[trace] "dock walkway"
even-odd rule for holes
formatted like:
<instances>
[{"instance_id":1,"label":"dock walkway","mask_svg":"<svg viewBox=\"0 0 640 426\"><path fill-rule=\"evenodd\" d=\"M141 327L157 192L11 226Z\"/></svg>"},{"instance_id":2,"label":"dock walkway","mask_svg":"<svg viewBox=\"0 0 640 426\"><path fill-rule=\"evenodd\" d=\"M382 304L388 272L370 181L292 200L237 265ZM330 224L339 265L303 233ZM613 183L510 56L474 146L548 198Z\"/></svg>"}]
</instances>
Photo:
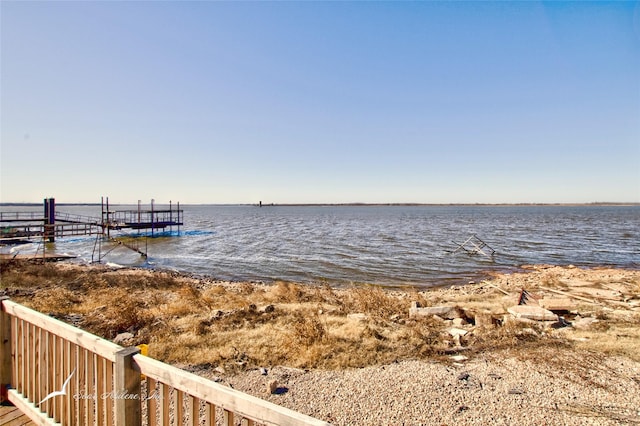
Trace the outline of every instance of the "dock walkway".
<instances>
[{"instance_id":1,"label":"dock walkway","mask_svg":"<svg viewBox=\"0 0 640 426\"><path fill-rule=\"evenodd\" d=\"M111 231L142 230L150 230L152 235L157 231L162 231L168 228L183 226L183 213L178 202L176 209L170 202L168 208L157 209L152 199L151 209L143 209L139 201L137 209L111 210L107 200L106 207L103 199L101 217L84 216L56 211L55 198L44 199L44 214L33 212L0 212L0 243L19 243L37 240L53 242L58 238L77 236L100 235L110 236Z\"/></svg>"}]
</instances>

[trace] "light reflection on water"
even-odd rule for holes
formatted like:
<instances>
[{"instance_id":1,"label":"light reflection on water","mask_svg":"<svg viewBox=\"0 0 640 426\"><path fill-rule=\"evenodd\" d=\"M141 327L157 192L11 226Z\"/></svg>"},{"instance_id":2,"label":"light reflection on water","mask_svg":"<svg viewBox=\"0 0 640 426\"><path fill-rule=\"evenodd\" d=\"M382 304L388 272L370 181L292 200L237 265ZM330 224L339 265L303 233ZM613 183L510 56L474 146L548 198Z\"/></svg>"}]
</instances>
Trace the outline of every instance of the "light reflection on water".
<instances>
[{"instance_id":1,"label":"light reflection on water","mask_svg":"<svg viewBox=\"0 0 640 426\"><path fill-rule=\"evenodd\" d=\"M234 280L289 280L302 282L355 283L373 283L391 286L427 286L476 279L489 270L513 270L523 264L571 264L583 266L611 265L638 268L640 264L640 206L276 206L265 207L243 206L183 206L185 226L178 231L158 234L146 241L149 257L146 262L138 255L123 248L114 248L103 261L127 265L152 266ZM95 237L76 237L56 241L56 251L75 254L85 261L91 260ZM449 252L474 233L498 252L494 258ZM86 215L100 216L100 208L93 206L58 206L58 211ZM32 246L13 247L14 251L30 252ZM15 211L26 208L10 207Z\"/></svg>"}]
</instances>

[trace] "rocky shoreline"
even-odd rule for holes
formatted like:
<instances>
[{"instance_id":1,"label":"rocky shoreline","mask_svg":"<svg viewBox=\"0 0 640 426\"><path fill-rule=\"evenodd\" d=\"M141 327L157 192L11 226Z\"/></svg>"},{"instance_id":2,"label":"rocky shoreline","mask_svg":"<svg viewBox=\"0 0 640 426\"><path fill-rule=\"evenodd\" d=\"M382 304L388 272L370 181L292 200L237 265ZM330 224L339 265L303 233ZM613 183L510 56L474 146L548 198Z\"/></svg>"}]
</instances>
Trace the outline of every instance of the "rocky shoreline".
<instances>
[{"instance_id":1,"label":"rocky shoreline","mask_svg":"<svg viewBox=\"0 0 640 426\"><path fill-rule=\"evenodd\" d=\"M305 370L280 367L247 371L240 374L225 375L218 371L202 371L205 376L295 410L341 425L484 425L488 424L551 425L615 425L640 423L640 410L637 400L640 390L640 337L638 333L640 274L636 271L601 268L589 270L539 265L528 267L529 273L496 276L493 280L461 288L438 289L443 300L459 300L461 295L495 288L505 294L501 301L517 300L514 296L527 287L534 294L547 287L547 295L557 296L562 291L563 301L574 309L571 318L578 328L568 324L552 329L552 322L529 320L510 315L513 320L528 322L533 327L526 332L557 334L558 343L531 348L513 348L483 352L457 362L410 360L384 365L337 371ZM597 345L590 347L589 340L598 340L598 328L604 333L613 332L635 357L611 356ZM606 328L606 322L624 322L637 333L633 336L617 334L622 329ZM497 315L500 308L488 302L483 308ZM565 345L566 339L577 341L585 346ZM274 381L278 384L276 392L271 392ZM592 320L579 322L586 317Z\"/></svg>"},{"instance_id":2,"label":"rocky shoreline","mask_svg":"<svg viewBox=\"0 0 640 426\"><path fill-rule=\"evenodd\" d=\"M376 287L336 289L280 282L270 285L255 283L232 283L159 271L88 266L63 263L31 266L2 264L2 293L15 300L124 345L149 344L151 356L245 392L338 425L416 425L549 424L560 425L640 424L637 396L640 392L640 271L614 268L583 268L540 265L524 267L524 272L494 275L491 279L468 285L422 291L384 291Z\"/></svg>"}]
</instances>

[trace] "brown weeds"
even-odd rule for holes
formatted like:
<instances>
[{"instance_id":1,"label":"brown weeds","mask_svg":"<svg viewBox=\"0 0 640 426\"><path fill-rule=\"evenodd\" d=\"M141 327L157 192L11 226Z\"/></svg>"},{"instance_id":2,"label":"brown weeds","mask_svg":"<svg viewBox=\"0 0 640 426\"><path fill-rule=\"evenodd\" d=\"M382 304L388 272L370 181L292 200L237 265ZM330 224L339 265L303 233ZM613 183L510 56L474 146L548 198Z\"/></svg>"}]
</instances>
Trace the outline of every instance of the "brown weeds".
<instances>
[{"instance_id":1,"label":"brown weeds","mask_svg":"<svg viewBox=\"0 0 640 426\"><path fill-rule=\"evenodd\" d=\"M112 271L104 268L87 268L48 264L2 263L2 286L12 288L15 301L62 318L70 314L81 317L80 327L108 339L126 331L134 334L134 343L148 343L151 356L164 361L182 364L221 366L228 370L285 365L301 368L337 369L387 363L405 359L435 359L459 350L458 344L464 345L465 354L473 355L503 350L524 356L544 353L546 349L577 345L607 354L631 354L638 348L640 319L630 315L628 320L614 322L609 311L595 310L601 321L588 331L574 332L574 336L582 336L590 342L571 343L534 325L510 322L501 327L474 328L458 342L447 332L452 323L432 318L408 318L410 301L418 301L422 306L463 301L474 309L489 306L500 312L505 301L503 294L494 292L473 293L472 289L454 289L436 292L391 292L376 286L357 286L344 290L281 281L269 286L248 283L224 285L185 278L175 274L135 270ZM545 285L558 285L556 277L547 276ZM598 327L609 329L604 334Z\"/></svg>"},{"instance_id":2,"label":"brown weeds","mask_svg":"<svg viewBox=\"0 0 640 426\"><path fill-rule=\"evenodd\" d=\"M302 345L306 347L309 347L315 344L322 343L324 339L327 335L327 331L325 326L317 314L307 315L298 312L293 315L292 333L291 340L292 346Z\"/></svg>"},{"instance_id":3,"label":"brown weeds","mask_svg":"<svg viewBox=\"0 0 640 426\"><path fill-rule=\"evenodd\" d=\"M376 318L387 319L394 315L406 315L407 309L406 302L390 294L381 288L373 286L368 286L364 287L354 287L347 294L345 302L347 311L364 313Z\"/></svg>"}]
</instances>

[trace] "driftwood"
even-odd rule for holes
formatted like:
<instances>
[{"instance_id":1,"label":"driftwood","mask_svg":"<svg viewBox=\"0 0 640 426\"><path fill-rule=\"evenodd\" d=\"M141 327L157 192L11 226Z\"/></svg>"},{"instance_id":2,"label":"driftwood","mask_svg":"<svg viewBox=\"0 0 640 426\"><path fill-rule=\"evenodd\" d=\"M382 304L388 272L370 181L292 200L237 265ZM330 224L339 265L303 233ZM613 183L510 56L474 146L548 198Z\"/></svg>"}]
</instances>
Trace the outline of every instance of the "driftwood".
<instances>
[{"instance_id":1,"label":"driftwood","mask_svg":"<svg viewBox=\"0 0 640 426\"><path fill-rule=\"evenodd\" d=\"M549 287L540 286L541 289L573 298L584 301L594 304L600 304L598 301L566 292L559 290L548 288Z\"/></svg>"},{"instance_id":2,"label":"driftwood","mask_svg":"<svg viewBox=\"0 0 640 426\"><path fill-rule=\"evenodd\" d=\"M489 282L485 282L484 284L487 284L492 287L498 290L504 294L508 296L511 294L509 293L498 286L494 284Z\"/></svg>"}]
</instances>

